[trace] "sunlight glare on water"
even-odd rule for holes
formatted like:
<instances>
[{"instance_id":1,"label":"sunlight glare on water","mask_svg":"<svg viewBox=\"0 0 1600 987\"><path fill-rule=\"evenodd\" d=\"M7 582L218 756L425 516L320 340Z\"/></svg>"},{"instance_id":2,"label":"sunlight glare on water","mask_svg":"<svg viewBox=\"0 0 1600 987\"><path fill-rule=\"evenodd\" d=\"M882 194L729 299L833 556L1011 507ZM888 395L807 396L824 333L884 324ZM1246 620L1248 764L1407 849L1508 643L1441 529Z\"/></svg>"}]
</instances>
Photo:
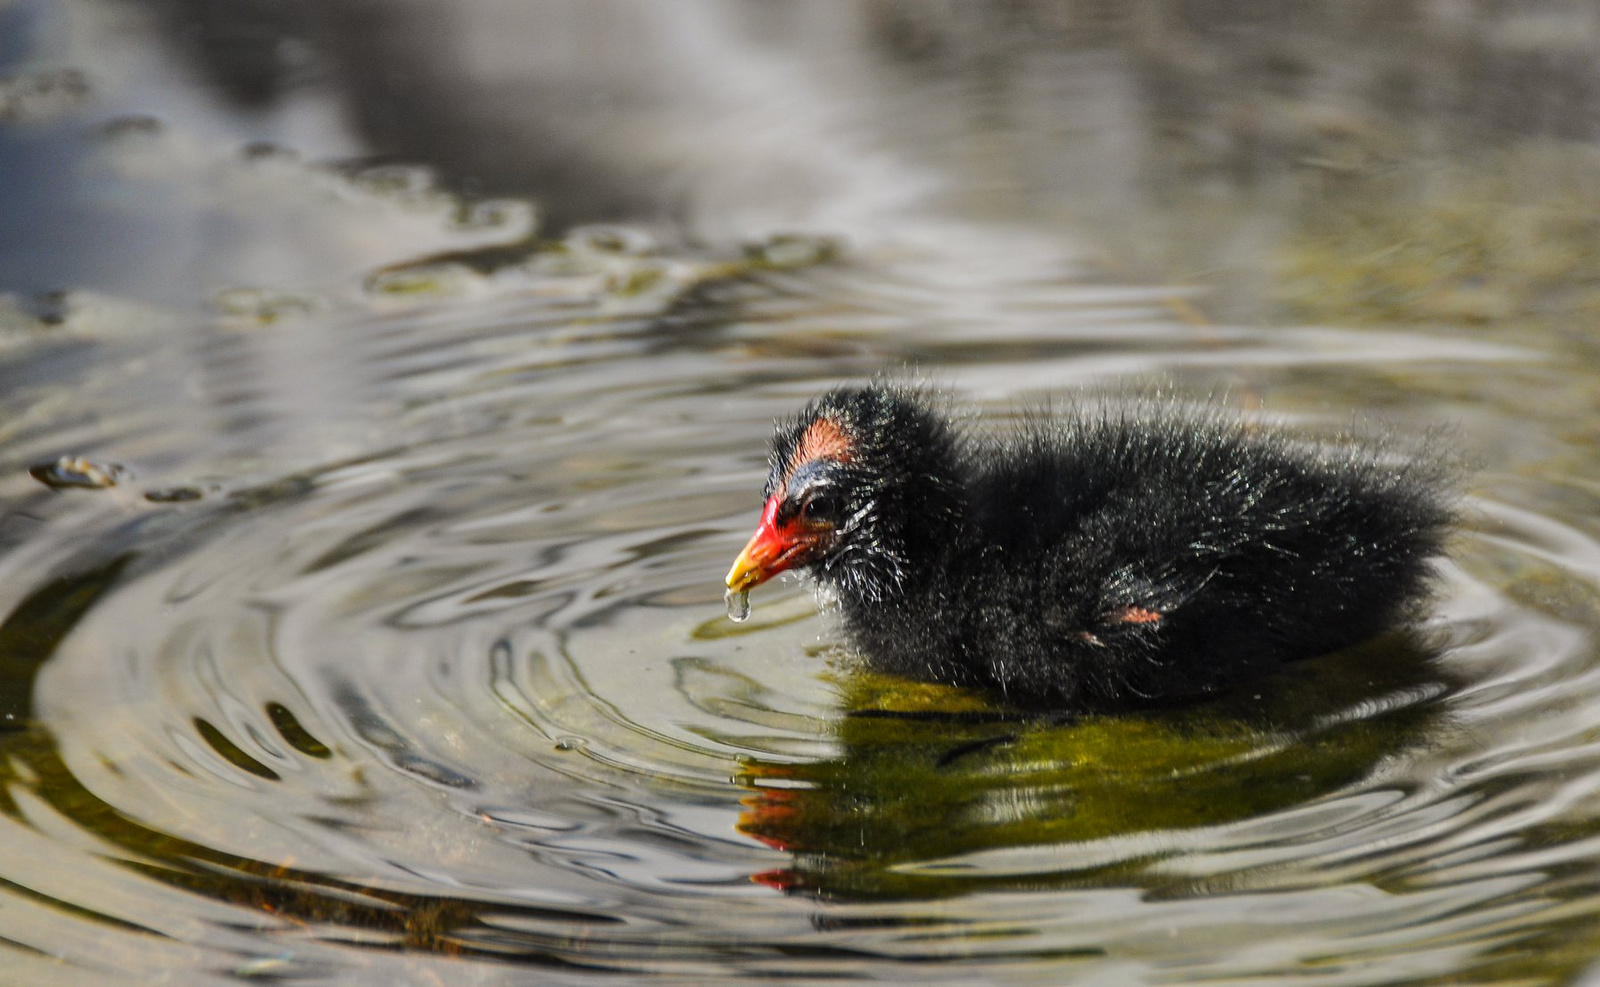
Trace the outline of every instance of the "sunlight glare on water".
<instances>
[{"instance_id":1,"label":"sunlight glare on water","mask_svg":"<svg viewBox=\"0 0 1600 987\"><path fill-rule=\"evenodd\" d=\"M73 0L65 22L33 0L0 5L3 38L65 38L52 56L101 66L83 80L15 61L0 96L0 172L14 179L0 216L45 215L25 259L1 245L0 534L0 953L20 983L164 982L699 984L873 980L958 984L1568 982L1600 953L1600 766L1592 712L1600 701L1600 460L1584 263L1587 153L1518 141L1490 164L1461 155L1409 185L1405 92L1444 99L1453 59L1509 59L1553 36L1519 21L1515 40L1423 12L1394 30L1292 17L1212 32L1159 16L1129 24L1020 3L1006 24L944 6L692 3L680 7L454 4L302 19L258 9L237 33L174 31L171 9ZM1166 390L1317 435L1353 427L1452 444L1464 462L1461 520L1429 605L1407 631L1310 661L1215 701L1111 717L1024 717L995 696L866 671L801 579L765 583L759 613L722 579L758 517L771 427L824 389L886 371L915 373L950 391L954 416L1002 431L1079 399ZM1392 74L1365 104L1309 53L1330 37ZM1265 67L1237 48L1250 32L1306 42ZM1483 121L1422 113L1436 146ZM710 95L725 111L712 139L692 129ZM1409 224L1375 263L1371 243L1397 215ZM1503 213L1461 219L1467 203L1509 203Z\"/></svg>"}]
</instances>

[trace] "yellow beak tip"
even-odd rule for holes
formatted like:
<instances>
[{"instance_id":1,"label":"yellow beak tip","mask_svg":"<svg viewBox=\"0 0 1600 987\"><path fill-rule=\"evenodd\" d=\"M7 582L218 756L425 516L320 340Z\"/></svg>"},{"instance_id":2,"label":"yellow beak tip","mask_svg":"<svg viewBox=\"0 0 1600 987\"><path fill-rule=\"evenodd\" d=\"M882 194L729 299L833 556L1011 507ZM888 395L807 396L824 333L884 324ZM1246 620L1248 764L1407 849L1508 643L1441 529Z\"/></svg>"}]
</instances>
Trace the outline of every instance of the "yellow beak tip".
<instances>
[{"instance_id":1,"label":"yellow beak tip","mask_svg":"<svg viewBox=\"0 0 1600 987\"><path fill-rule=\"evenodd\" d=\"M759 571L756 567L749 565L745 559L741 558L734 565L727 575L725 582L728 589L733 592L741 592L760 582Z\"/></svg>"}]
</instances>

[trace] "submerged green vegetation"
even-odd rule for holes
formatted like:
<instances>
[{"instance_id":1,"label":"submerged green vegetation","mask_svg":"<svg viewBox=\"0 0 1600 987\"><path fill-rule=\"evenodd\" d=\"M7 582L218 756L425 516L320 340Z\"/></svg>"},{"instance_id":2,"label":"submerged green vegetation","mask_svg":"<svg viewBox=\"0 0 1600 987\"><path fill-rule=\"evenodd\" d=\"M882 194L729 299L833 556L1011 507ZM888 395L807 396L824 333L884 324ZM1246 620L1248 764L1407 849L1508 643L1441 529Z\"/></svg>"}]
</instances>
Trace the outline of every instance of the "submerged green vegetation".
<instances>
[{"instance_id":1,"label":"submerged green vegetation","mask_svg":"<svg viewBox=\"0 0 1600 987\"><path fill-rule=\"evenodd\" d=\"M1026 884L1070 886L1115 875L1143 882L1145 861L1068 847L1140 833L1189 830L1239 821L1318 799L1369 775L1381 760L1420 742L1445 714L1436 700L1447 691L1443 675L1418 643L1393 636L1349 651L1296 665L1245 690L1196 705L1117 716L1031 714L996 706L983 694L853 670L841 679L845 712L838 726L839 757L803 765L750 762L742 782L756 794L747 800L740 830L794 854L794 867L762 878L773 884L851 899L941 897ZM1060 862L1053 876L1028 849L1055 846ZM1007 866L1004 859L1021 852L1028 864Z\"/></svg>"}]
</instances>

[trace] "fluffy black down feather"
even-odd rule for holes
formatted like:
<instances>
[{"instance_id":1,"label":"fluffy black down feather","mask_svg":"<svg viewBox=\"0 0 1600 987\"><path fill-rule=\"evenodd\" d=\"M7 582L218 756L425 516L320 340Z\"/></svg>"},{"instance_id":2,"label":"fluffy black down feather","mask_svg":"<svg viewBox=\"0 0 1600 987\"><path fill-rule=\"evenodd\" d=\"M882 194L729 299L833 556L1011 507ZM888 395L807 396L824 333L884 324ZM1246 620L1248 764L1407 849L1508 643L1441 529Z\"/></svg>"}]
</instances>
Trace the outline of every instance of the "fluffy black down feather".
<instances>
[{"instance_id":1,"label":"fluffy black down feather","mask_svg":"<svg viewBox=\"0 0 1600 987\"><path fill-rule=\"evenodd\" d=\"M925 391L875 385L832 391L776 430L767 495L782 494L801 465L837 502L837 525L826 552L802 567L836 594L850 640L878 668L923 679L994 687L1013 700L1077 709L1108 709L1211 692L1282 663L1359 643L1403 619L1424 592L1452 518L1446 470L1436 462L1394 456L1373 443L1310 444L1210 412L1149 400L1122 407L1086 407L1033 423L1006 439L964 437ZM843 432L849 455L797 464L807 430L823 418Z\"/></svg>"}]
</instances>

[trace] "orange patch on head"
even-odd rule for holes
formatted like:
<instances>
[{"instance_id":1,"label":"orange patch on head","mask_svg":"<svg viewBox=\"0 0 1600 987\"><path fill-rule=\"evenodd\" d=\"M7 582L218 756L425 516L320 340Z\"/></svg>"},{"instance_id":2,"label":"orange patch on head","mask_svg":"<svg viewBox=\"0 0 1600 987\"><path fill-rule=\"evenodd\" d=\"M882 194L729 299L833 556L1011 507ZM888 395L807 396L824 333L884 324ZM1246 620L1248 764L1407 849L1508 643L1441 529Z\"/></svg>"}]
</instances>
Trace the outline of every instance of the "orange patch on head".
<instances>
[{"instance_id":1,"label":"orange patch on head","mask_svg":"<svg viewBox=\"0 0 1600 987\"><path fill-rule=\"evenodd\" d=\"M838 423L828 418L818 418L803 432L787 464L784 476L785 486L797 470L804 464L820 458L829 458L841 462L850 462L853 456L853 445L849 437Z\"/></svg>"},{"instance_id":2,"label":"orange patch on head","mask_svg":"<svg viewBox=\"0 0 1600 987\"><path fill-rule=\"evenodd\" d=\"M1116 623L1139 624L1157 623L1163 619L1163 614L1157 611L1138 607L1131 606L1122 608L1107 615L1109 620Z\"/></svg>"}]
</instances>

